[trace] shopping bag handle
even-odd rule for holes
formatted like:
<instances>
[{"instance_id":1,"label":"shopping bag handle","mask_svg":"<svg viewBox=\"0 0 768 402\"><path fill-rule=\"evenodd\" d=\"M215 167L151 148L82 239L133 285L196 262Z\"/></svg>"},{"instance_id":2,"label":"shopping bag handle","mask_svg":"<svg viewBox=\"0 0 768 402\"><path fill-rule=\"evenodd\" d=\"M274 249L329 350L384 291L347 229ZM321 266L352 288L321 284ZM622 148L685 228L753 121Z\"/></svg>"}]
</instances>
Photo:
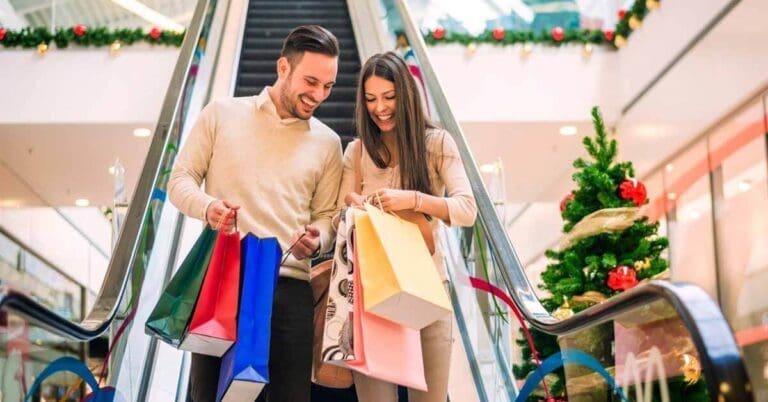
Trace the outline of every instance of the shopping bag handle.
<instances>
[{"instance_id":1,"label":"shopping bag handle","mask_svg":"<svg viewBox=\"0 0 768 402\"><path fill-rule=\"evenodd\" d=\"M229 216L230 213L234 213L234 229L233 233L239 231L238 225L237 214L237 210L228 208L229 212L221 215L216 225L215 230L219 230L221 227L223 218L226 216Z\"/></svg>"}]
</instances>

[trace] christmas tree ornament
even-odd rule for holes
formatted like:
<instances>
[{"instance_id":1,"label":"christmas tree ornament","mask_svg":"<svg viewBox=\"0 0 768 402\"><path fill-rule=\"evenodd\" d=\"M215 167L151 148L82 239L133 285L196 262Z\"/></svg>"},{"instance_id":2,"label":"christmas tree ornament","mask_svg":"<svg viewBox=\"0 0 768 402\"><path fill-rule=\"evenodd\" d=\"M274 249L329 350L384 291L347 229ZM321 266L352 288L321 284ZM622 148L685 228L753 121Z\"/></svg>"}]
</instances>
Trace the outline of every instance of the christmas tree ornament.
<instances>
[{"instance_id":1,"label":"christmas tree ornament","mask_svg":"<svg viewBox=\"0 0 768 402\"><path fill-rule=\"evenodd\" d=\"M558 307L552 314L553 317L559 320L565 320L571 317L575 314L571 308L568 302L567 297L562 306Z\"/></svg>"},{"instance_id":2,"label":"christmas tree ornament","mask_svg":"<svg viewBox=\"0 0 768 402\"><path fill-rule=\"evenodd\" d=\"M625 291L637 285L638 281L636 271L632 268L622 265L611 270L608 274L607 286L614 291Z\"/></svg>"},{"instance_id":3,"label":"christmas tree ornament","mask_svg":"<svg viewBox=\"0 0 768 402\"><path fill-rule=\"evenodd\" d=\"M585 43L587 44L584 44L582 51L584 57L588 57L592 55L593 51L593 45L589 43Z\"/></svg>"},{"instance_id":4,"label":"christmas tree ornament","mask_svg":"<svg viewBox=\"0 0 768 402\"><path fill-rule=\"evenodd\" d=\"M506 34L504 28L500 26L496 26L492 31L492 36L495 40L500 41L504 39Z\"/></svg>"},{"instance_id":5,"label":"christmas tree ornament","mask_svg":"<svg viewBox=\"0 0 768 402\"><path fill-rule=\"evenodd\" d=\"M440 40L444 39L446 34L446 30L441 26L437 26L432 32L433 39Z\"/></svg>"},{"instance_id":6,"label":"christmas tree ornament","mask_svg":"<svg viewBox=\"0 0 768 402\"><path fill-rule=\"evenodd\" d=\"M113 56L118 54L122 47L122 43L118 40L115 40L110 46L110 52Z\"/></svg>"},{"instance_id":7,"label":"christmas tree ornament","mask_svg":"<svg viewBox=\"0 0 768 402\"><path fill-rule=\"evenodd\" d=\"M79 38L83 37L86 33L87 31L87 27L83 24L78 24L74 26L72 30L74 35Z\"/></svg>"},{"instance_id":8,"label":"christmas tree ornament","mask_svg":"<svg viewBox=\"0 0 768 402\"><path fill-rule=\"evenodd\" d=\"M575 197L575 193L571 192L562 199L560 203L560 213L562 214L566 210L568 203L570 203Z\"/></svg>"},{"instance_id":9,"label":"christmas tree ornament","mask_svg":"<svg viewBox=\"0 0 768 402\"><path fill-rule=\"evenodd\" d=\"M7 29L2 27L0 27L0 41L3 41L5 38L7 34Z\"/></svg>"},{"instance_id":10,"label":"christmas tree ornament","mask_svg":"<svg viewBox=\"0 0 768 402\"><path fill-rule=\"evenodd\" d=\"M689 354L681 354L682 365L681 369L686 383L691 385L699 381L701 374L701 366L698 360L693 356Z\"/></svg>"},{"instance_id":11,"label":"christmas tree ornament","mask_svg":"<svg viewBox=\"0 0 768 402\"><path fill-rule=\"evenodd\" d=\"M626 46L627 44L627 40L624 36L620 35L616 35L614 41L614 45L618 48L622 48Z\"/></svg>"},{"instance_id":12,"label":"christmas tree ornament","mask_svg":"<svg viewBox=\"0 0 768 402\"><path fill-rule=\"evenodd\" d=\"M557 42L561 42L565 37L565 32L563 28L559 26L552 28L551 33L552 38Z\"/></svg>"},{"instance_id":13,"label":"christmas tree ornament","mask_svg":"<svg viewBox=\"0 0 768 402\"><path fill-rule=\"evenodd\" d=\"M629 20L628 23L630 28L634 30L638 29L642 25L642 21L636 15L632 15Z\"/></svg>"},{"instance_id":14,"label":"christmas tree ornament","mask_svg":"<svg viewBox=\"0 0 768 402\"><path fill-rule=\"evenodd\" d=\"M646 0L646 7L650 10L655 10L659 8L660 6L660 1L656 0Z\"/></svg>"},{"instance_id":15,"label":"christmas tree ornament","mask_svg":"<svg viewBox=\"0 0 768 402\"><path fill-rule=\"evenodd\" d=\"M49 49L49 45L43 42L37 45L37 53L41 56L45 56L47 53Z\"/></svg>"},{"instance_id":16,"label":"christmas tree ornament","mask_svg":"<svg viewBox=\"0 0 768 402\"><path fill-rule=\"evenodd\" d=\"M615 35L615 31L613 30L605 30L604 33L604 37L606 41L611 42L614 40Z\"/></svg>"},{"instance_id":17,"label":"christmas tree ornament","mask_svg":"<svg viewBox=\"0 0 768 402\"><path fill-rule=\"evenodd\" d=\"M624 19L627 13L627 10L625 9L620 9L618 12L618 18L620 21Z\"/></svg>"},{"instance_id":18,"label":"christmas tree ornament","mask_svg":"<svg viewBox=\"0 0 768 402\"><path fill-rule=\"evenodd\" d=\"M586 304L593 305L601 303L607 299L606 295L600 292L596 291L588 291L578 296L573 296L571 300L576 303L582 303Z\"/></svg>"},{"instance_id":19,"label":"christmas tree ornament","mask_svg":"<svg viewBox=\"0 0 768 402\"><path fill-rule=\"evenodd\" d=\"M648 269L651 267L651 259L646 257L643 261L635 261L633 265L634 265L634 269L638 272Z\"/></svg>"},{"instance_id":20,"label":"christmas tree ornament","mask_svg":"<svg viewBox=\"0 0 768 402\"><path fill-rule=\"evenodd\" d=\"M162 29L161 31L158 27L154 27L150 30L149 34L150 38L154 40L159 40L162 35Z\"/></svg>"},{"instance_id":21,"label":"christmas tree ornament","mask_svg":"<svg viewBox=\"0 0 768 402\"><path fill-rule=\"evenodd\" d=\"M619 185L619 194L621 198L625 200L632 201L638 206L642 206L646 202L647 198L647 190L643 183L633 178L631 178L626 180Z\"/></svg>"}]
</instances>

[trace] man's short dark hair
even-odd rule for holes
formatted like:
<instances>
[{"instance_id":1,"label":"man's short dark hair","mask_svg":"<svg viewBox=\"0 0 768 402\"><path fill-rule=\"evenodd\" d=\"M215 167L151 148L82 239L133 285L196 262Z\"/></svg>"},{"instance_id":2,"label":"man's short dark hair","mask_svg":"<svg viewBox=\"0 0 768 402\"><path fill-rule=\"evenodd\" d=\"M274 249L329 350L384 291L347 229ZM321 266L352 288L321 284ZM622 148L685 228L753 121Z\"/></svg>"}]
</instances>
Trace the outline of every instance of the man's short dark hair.
<instances>
[{"instance_id":1,"label":"man's short dark hair","mask_svg":"<svg viewBox=\"0 0 768 402\"><path fill-rule=\"evenodd\" d=\"M281 57L286 57L292 66L299 61L304 52L310 52L319 53L334 57L339 55L339 46L337 38L331 32L319 25L304 25L296 28L291 31L284 41L281 53Z\"/></svg>"}]
</instances>

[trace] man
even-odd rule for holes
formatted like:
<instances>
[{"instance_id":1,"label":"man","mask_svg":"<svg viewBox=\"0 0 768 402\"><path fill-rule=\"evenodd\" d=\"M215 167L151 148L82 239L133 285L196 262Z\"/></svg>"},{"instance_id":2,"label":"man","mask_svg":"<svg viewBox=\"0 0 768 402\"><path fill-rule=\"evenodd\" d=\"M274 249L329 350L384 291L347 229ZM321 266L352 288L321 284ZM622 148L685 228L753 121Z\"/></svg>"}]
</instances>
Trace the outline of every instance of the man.
<instances>
[{"instance_id":1,"label":"man","mask_svg":"<svg viewBox=\"0 0 768 402\"><path fill-rule=\"evenodd\" d=\"M235 211L240 232L251 232L260 237L277 237L284 251L296 242L291 255L280 268L273 309L269 370L271 380L258 399L270 402L306 402L310 400L313 324L313 301L308 274L310 257L330 250L333 242L332 216L334 212L342 169L340 139L331 129L312 117L314 110L329 96L337 74L339 46L334 34L319 26L300 26L292 31L285 40L277 66L278 79L255 97L232 98L213 102L204 108L177 159L168 185L171 202L187 215L204 220L215 228L226 230L233 228ZM215 401L220 358L193 354L190 378L190 397L195 402ZM199 188L205 180L205 193Z\"/></svg>"}]
</instances>

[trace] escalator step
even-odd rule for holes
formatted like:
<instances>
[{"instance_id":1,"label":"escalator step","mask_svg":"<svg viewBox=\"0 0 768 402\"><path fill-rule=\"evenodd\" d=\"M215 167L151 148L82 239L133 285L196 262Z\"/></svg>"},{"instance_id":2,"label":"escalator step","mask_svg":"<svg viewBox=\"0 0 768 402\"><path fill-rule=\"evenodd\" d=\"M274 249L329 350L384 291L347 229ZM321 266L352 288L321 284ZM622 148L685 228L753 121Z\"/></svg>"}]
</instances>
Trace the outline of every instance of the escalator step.
<instances>
[{"instance_id":1,"label":"escalator step","mask_svg":"<svg viewBox=\"0 0 768 402\"><path fill-rule=\"evenodd\" d=\"M265 28L260 26L258 27L250 27L245 30L245 38L276 38L282 41L295 26ZM355 38L351 28L346 27L344 28L334 28L332 31L335 36L340 39L346 39Z\"/></svg>"},{"instance_id":2,"label":"escalator step","mask_svg":"<svg viewBox=\"0 0 768 402\"><path fill-rule=\"evenodd\" d=\"M315 24L320 25L331 31L337 28L349 28L350 24L348 19L342 18L327 19L321 18L309 18L301 16L293 18L273 18L251 17L247 17L247 24L252 27L269 28L280 28L289 30L297 26L302 25Z\"/></svg>"},{"instance_id":3,"label":"escalator step","mask_svg":"<svg viewBox=\"0 0 768 402\"><path fill-rule=\"evenodd\" d=\"M283 38L250 38L246 37L243 44L249 48L275 48L279 49L282 48L283 42ZM354 39L342 39L337 37L339 40L339 44L340 48L346 49L355 47L355 43Z\"/></svg>"},{"instance_id":4,"label":"escalator step","mask_svg":"<svg viewBox=\"0 0 768 402\"><path fill-rule=\"evenodd\" d=\"M308 18L316 18L331 19L348 18L348 13L346 9L329 9L310 7L305 7L285 10L251 7L248 12L247 16L250 17L273 18L295 18L297 11L301 11L301 17Z\"/></svg>"}]
</instances>

